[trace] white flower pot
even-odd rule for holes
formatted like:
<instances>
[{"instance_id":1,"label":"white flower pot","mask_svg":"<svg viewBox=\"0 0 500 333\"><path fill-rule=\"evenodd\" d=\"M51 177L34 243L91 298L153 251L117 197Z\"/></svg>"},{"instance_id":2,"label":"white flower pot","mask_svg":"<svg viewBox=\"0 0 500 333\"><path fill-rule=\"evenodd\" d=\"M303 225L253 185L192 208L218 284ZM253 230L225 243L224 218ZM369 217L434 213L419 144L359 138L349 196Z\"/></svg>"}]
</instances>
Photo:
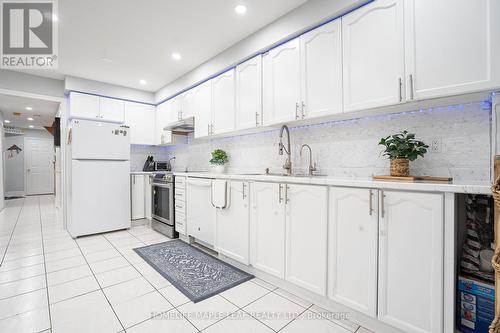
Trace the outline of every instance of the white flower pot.
<instances>
[{"instance_id":1,"label":"white flower pot","mask_svg":"<svg viewBox=\"0 0 500 333\"><path fill-rule=\"evenodd\" d=\"M219 174L223 174L225 172L226 166L224 165L212 165L213 172Z\"/></svg>"}]
</instances>

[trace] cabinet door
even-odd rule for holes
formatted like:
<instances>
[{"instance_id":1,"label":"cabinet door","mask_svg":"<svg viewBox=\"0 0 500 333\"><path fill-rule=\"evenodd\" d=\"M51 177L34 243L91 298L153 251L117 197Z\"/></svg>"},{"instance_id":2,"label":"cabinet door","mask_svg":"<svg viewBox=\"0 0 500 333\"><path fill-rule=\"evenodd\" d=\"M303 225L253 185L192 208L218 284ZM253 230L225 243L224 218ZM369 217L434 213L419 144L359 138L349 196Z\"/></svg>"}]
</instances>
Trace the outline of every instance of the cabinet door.
<instances>
[{"instance_id":1,"label":"cabinet door","mask_svg":"<svg viewBox=\"0 0 500 333\"><path fill-rule=\"evenodd\" d=\"M302 85L301 118L310 118L335 114L342 112L342 52L341 19L337 20L313 30L300 37L301 51L301 79Z\"/></svg>"},{"instance_id":2,"label":"cabinet door","mask_svg":"<svg viewBox=\"0 0 500 333\"><path fill-rule=\"evenodd\" d=\"M403 0L377 0L347 15L342 17L343 55L343 78L344 112L387 105L396 104L404 99L402 85L404 77L403 6Z\"/></svg>"},{"instance_id":3,"label":"cabinet door","mask_svg":"<svg viewBox=\"0 0 500 333\"><path fill-rule=\"evenodd\" d=\"M229 206L225 209L217 209L216 220L216 226L215 247L218 252L247 265L249 264L249 222L250 216L249 183L241 181L228 181L228 187L230 192L229 201Z\"/></svg>"},{"instance_id":4,"label":"cabinet door","mask_svg":"<svg viewBox=\"0 0 500 333\"><path fill-rule=\"evenodd\" d=\"M172 135L171 131L165 131L163 128L171 122L172 112L172 101L168 101L161 104L156 107L155 124L155 145L160 145L167 144L171 142Z\"/></svg>"},{"instance_id":5,"label":"cabinet door","mask_svg":"<svg viewBox=\"0 0 500 333\"><path fill-rule=\"evenodd\" d=\"M168 124L169 123L174 122L182 119L182 111L184 95L181 94L173 98L169 101L171 104L171 109L169 113L170 115Z\"/></svg>"},{"instance_id":6,"label":"cabinet door","mask_svg":"<svg viewBox=\"0 0 500 333\"><path fill-rule=\"evenodd\" d=\"M329 285L328 296L335 301L357 310L375 318L377 309L377 271L378 249L378 192L374 190L352 188L330 187L329 208Z\"/></svg>"},{"instance_id":7,"label":"cabinet door","mask_svg":"<svg viewBox=\"0 0 500 333\"><path fill-rule=\"evenodd\" d=\"M112 122L124 123L124 107L125 101L114 99L101 97L99 98L100 108L100 116L102 120L106 120Z\"/></svg>"},{"instance_id":8,"label":"cabinet door","mask_svg":"<svg viewBox=\"0 0 500 333\"><path fill-rule=\"evenodd\" d=\"M151 175L145 175L144 178L144 196L145 214L145 218L150 219L152 218L152 182Z\"/></svg>"},{"instance_id":9,"label":"cabinet door","mask_svg":"<svg viewBox=\"0 0 500 333\"><path fill-rule=\"evenodd\" d=\"M285 185L286 215L286 261L285 278L289 281L313 292L322 295L326 295L327 261L327 214L328 210L327 193L327 187L323 186L295 185Z\"/></svg>"},{"instance_id":10,"label":"cabinet door","mask_svg":"<svg viewBox=\"0 0 500 333\"><path fill-rule=\"evenodd\" d=\"M236 129L239 130L256 127L262 124L262 57L259 55L236 67L236 99L237 103L236 110Z\"/></svg>"},{"instance_id":11,"label":"cabinet door","mask_svg":"<svg viewBox=\"0 0 500 333\"><path fill-rule=\"evenodd\" d=\"M443 329L443 223L443 196L439 194L387 191L381 192L379 251L379 278L378 313L379 319L406 332L419 333L425 332L434 333L441 333Z\"/></svg>"},{"instance_id":12,"label":"cabinet door","mask_svg":"<svg viewBox=\"0 0 500 333\"><path fill-rule=\"evenodd\" d=\"M283 279L284 278L285 262L285 203L283 197L283 185L274 183L265 183L257 182L252 185L252 204L251 227L250 231L251 237L250 249L251 253L250 262L256 268Z\"/></svg>"},{"instance_id":13,"label":"cabinet door","mask_svg":"<svg viewBox=\"0 0 500 333\"><path fill-rule=\"evenodd\" d=\"M440 1L424 0L405 0L405 35L407 74L407 80L413 80L407 84L409 98L418 99L465 93L498 87L500 82L500 25L497 20L500 12L500 2L493 0L480 0L476 1L460 0L444 0ZM459 18L466 18L466 23Z\"/></svg>"},{"instance_id":14,"label":"cabinet door","mask_svg":"<svg viewBox=\"0 0 500 333\"><path fill-rule=\"evenodd\" d=\"M125 105L125 122L130 128L130 143L132 144L153 145L155 141L155 107L138 103L128 102Z\"/></svg>"},{"instance_id":15,"label":"cabinet door","mask_svg":"<svg viewBox=\"0 0 500 333\"><path fill-rule=\"evenodd\" d=\"M299 118L300 84L300 62L299 39L294 39L276 48L271 50L263 57L264 65L264 117L266 125L274 124L291 121Z\"/></svg>"},{"instance_id":16,"label":"cabinet door","mask_svg":"<svg viewBox=\"0 0 500 333\"><path fill-rule=\"evenodd\" d=\"M211 198L211 191L212 181L209 179L198 179L188 178L187 182L186 193L187 202L186 203L186 214L188 235L195 237L195 238L204 242L209 245L214 245L215 224L216 214L215 209L212 205Z\"/></svg>"},{"instance_id":17,"label":"cabinet door","mask_svg":"<svg viewBox=\"0 0 500 333\"><path fill-rule=\"evenodd\" d=\"M70 112L71 118L97 119L100 119L99 106L99 97L97 96L72 92L70 94Z\"/></svg>"},{"instance_id":18,"label":"cabinet door","mask_svg":"<svg viewBox=\"0 0 500 333\"><path fill-rule=\"evenodd\" d=\"M235 94L235 71L233 69L218 76L212 80L212 134L220 134L233 131L235 127L235 109L236 105Z\"/></svg>"},{"instance_id":19,"label":"cabinet door","mask_svg":"<svg viewBox=\"0 0 500 333\"><path fill-rule=\"evenodd\" d=\"M138 219L142 219L146 217L145 206L145 179L144 175L137 174L133 174L131 177L131 216L132 220Z\"/></svg>"},{"instance_id":20,"label":"cabinet door","mask_svg":"<svg viewBox=\"0 0 500 333\"><path fill-rule=\"evenodd\" d=\"M188 118L194 116L196 112L196 99L195 94L196 88L192 88L183 94L180 98L181 106L180 113L180 117L178 118L183 119Z\"/></svg>"},{"instance_id":21,"label":"cabinet door","mask_svg":"<svg viewBox=\"0 0 500 333\"><path fill-rule=\"evenodd\" d=\"M208 136L210 133L209 129L211 125L212 119L212 109L211 104L212 96L211 94L212 90L211 81L208 81L197 87L194 90L194 94L192 97L195 101L195 108L196 112L194 113L195 119L195 125L194 138L200 138Z\"/></svg>"}]
</instances>

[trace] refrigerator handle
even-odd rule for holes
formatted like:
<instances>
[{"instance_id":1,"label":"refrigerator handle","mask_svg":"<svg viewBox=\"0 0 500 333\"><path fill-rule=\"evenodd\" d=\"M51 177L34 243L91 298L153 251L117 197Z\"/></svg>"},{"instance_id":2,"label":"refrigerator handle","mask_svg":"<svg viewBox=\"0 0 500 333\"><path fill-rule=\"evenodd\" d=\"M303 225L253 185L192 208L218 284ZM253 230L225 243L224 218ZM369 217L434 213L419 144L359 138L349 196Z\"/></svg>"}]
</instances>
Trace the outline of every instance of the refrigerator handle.
<instances>
[{"instance_id":1,"label":"refrigerator handle","mask_svg":"<svg viewBox=\"0 0 500 333\"><path fill-rule=\"evenodd\" d=\"M72 141L72 128L70 128L69 131L68 136L68 140L67 144L70 145L71 145Z\"/></svg>"}]
</instances>

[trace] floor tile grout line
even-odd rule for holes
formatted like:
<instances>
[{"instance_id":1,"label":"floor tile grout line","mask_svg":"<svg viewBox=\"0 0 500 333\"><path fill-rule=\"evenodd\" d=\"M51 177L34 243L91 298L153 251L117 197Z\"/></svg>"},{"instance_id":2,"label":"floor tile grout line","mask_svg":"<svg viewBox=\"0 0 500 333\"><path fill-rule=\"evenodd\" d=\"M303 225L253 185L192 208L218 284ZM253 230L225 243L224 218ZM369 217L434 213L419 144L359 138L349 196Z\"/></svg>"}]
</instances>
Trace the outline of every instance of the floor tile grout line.
<instances>
[{"instance_id":1,"label":"floor tile grout line","mask_svg":"<svg viewBox=\"0 0 500 333\"><path fill-rule=\"evenodd\" d=\"M23 199L23 202L21 206L17 215L16 221L13 227L12 228L8 242L7 242L5 250L0 261L0 267L2 267L4 259L9 248L13 235L19 221L20 216L25 204L25 199Z\"/></svg>"},{"instance_id":2,"label":"floor tile grout line","mask_svg":"<svg viewBox=\"0 0 500 333\"><path fill-rule=\"evenodd\" d=\"M50 301L48 279L46 265L46 261L44 247L43 228L43 224L41 216L40 198L39 197L37 198L38 204L38 209L40 221L40 226L42 245L42 254L44 259L43 266L44 264L45 278L46 292L47 300L47 304L49 320L49 328L51 331L52 327L52 318L50 305Z\"/></svg>"},{"instance_id":3,"label":"floor tile grout line","mask_svg":"<svg viewBox=\"0 0 500 333\"><path fill-rule=\"evenodd\" d=\"M286 327L296 320L303 314L307 311L308 311L309 308L313 306L313 304L310 305L310 306L306 308L301 312L294 318L277 331L275 332L281 332Z\"/></svg>"}]
</instances>

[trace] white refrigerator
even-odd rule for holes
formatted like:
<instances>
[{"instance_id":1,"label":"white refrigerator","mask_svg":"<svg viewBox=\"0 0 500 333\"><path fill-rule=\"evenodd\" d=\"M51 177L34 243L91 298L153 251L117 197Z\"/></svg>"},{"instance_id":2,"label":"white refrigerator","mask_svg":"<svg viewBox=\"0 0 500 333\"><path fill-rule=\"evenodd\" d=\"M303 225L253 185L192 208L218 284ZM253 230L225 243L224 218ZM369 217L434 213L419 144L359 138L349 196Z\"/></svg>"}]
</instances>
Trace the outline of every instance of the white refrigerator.
<instances>
[{"instance_id":1,"label":"white refrigerator","mask_svg":"<svg viewBox=\"0 0 500 333\"><path fill-rule=\"evenodd\" d=\"M117 124L94 121L75 119L71 121L68 136L68 149L71 157L70 194L69 202L70 212L67 227L69 233L75 238L81 236L129 228L131 223L130 210L130 128Z\"/></svg>"}]
</instances>

